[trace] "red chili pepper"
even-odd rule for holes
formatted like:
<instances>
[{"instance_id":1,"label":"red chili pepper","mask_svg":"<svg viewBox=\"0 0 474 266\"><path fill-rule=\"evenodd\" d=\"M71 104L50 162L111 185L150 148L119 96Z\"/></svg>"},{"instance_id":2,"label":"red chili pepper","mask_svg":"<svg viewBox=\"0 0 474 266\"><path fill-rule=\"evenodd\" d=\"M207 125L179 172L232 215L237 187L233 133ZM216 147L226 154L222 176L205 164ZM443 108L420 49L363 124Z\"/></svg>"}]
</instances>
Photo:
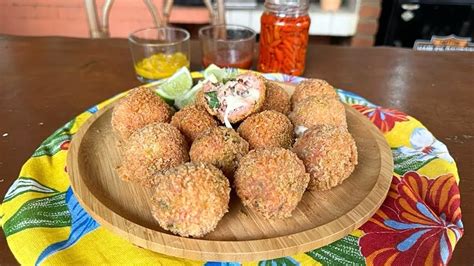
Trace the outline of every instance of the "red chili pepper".
<instances>
[{"instance_id":1,"label":"red chili pepper","mask_svg":"<svg viewBox=\"0 0 474 266\"><path fill-rule=\"evenodd\" d=\"M280 72L293 75L301 75L304 70L306 50L308 39L308 33L310 22L309 16L293 17L278 17L268 13L264 13L261 18L261 24L260 53L258 65L258 70L262 72Z\"/></svg>"}]
</instances>

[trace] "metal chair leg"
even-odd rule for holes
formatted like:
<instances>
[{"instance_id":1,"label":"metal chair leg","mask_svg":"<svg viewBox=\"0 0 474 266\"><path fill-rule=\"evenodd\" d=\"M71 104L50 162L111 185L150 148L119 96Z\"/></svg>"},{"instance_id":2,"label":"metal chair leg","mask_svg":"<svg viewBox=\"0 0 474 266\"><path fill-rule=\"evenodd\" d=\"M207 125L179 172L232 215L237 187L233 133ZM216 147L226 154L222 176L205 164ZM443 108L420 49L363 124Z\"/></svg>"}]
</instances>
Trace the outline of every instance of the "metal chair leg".
<instances>
[{"instance_id":1,"label":"metal chair leg","mask_svg":"<svg viewBox=\"0 0 474 266\"><path fill-rule=\"evenodd\" d=\"M112 6L114 2L114 0L106 0L102 9L102 17L101 30L106 37L108 37L110 36L109 27L109 17Z\"/></svg>"},{"instance_id":2,"label":"metal chair leg","mask_svg":"<svg viewBox=\"0 0 474 266\"><path fill-rule=\"evenodd\" d=\"M99 22L97 13L97 9L96 4L94 0L84 0L84 4L87 17L87 19L89 27L89 34L91 38L102 38L102 34L99 26Z\"/></svg>"},{"instance_id":3,"label":"metal chair leg","mask_svg":"<svg viewBox=\"0 0 474 266\"><path fill-rule=\"evenodd\" d=\"M84 4L88 22L90 35L91 38L106 38L110 36L109 29L109 18L110 12L114 2L114 0L106 0L102 10L100 20L97 11L97 6L95 0L84 0ZM152 0L143 0L145 4L150 12L155 26L157 27L166 26L169 22L170 13L174 2L173 0L165 0L163 12L160 16ZM217 17L212 7L210 0L204 0L204 1L210 12L211 16L211 22L214 24L218 23ZM224 8L223 4L223 0L218 0L218 13ZM218 20L221 21L222 17Z\"/></svg>"},{"instance_id":4,"label":"metal chair leg","mask_svg":"<svg viewBox=\"0 0 474 266\"><path fill-rule=\"evenodd\" d=\"M168 25L169 23L169 19L171 11L171 9L173 5L174 1L172 0L165 0L165 2L163 10L163 17L164 23L163 21L164 26Z\"/></svg>"},{"instance_id":5,"label":"metal chair leg","mask_svg":"<svg viewBox=\"0 0 474 266\"><path fill-rule=\"evenodd\" d=\"M99 18L95 0L84 0L84 4L88 22L89 28L89 33L91 38L107 38L110 36L109 31L109 16L111 8L113 4L114 0L106 0L102 10L102 17L100 21Z\"/></svg>"},{"instance_id":6,"label":"metal chair leg","mask_svg":"<svg viewBox=\"0 0 474 266\"><path fill-rule=\"evenodd\" d=\"M143 0L146 5L152 16L152 17L155 27L159 27L162 26L162 21L161 17L159 17L157 10L155 6L152 1L153 0Z\"/></svg>"}]
</instances>

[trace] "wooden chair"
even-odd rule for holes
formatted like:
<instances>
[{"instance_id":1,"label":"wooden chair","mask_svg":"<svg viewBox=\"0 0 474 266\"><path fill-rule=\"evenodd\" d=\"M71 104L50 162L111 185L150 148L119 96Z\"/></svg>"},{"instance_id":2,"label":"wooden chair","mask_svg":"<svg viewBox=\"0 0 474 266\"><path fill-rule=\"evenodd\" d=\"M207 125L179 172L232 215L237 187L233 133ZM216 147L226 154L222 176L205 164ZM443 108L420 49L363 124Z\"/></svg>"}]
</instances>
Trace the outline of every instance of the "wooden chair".
<instances>
[{"instance_id":1,"label":"wooden chair","mask_svg":"<svg viewBox=\"0 0 474 266\"><path fill-rule=\"evenodd\" d=\"M97 10L97 6L95 0L84 0L84 3L88 21L90 37L93 38L107 38L110 36L109 29L109 16L114 0L106 0L102 10L100 18ZM171 10L173 5L173 0L165 0L163 6L162 13L159 14L152 0L143 0L149 11L153 19L154 25L157 27L162 27L168 25ZM216 8L212 5L211 0L203 0L204 3L209 11L211 24L215 25L220 24L225 24L225 15L224 0L217 0Z\"/></svg>"}]
</instances>

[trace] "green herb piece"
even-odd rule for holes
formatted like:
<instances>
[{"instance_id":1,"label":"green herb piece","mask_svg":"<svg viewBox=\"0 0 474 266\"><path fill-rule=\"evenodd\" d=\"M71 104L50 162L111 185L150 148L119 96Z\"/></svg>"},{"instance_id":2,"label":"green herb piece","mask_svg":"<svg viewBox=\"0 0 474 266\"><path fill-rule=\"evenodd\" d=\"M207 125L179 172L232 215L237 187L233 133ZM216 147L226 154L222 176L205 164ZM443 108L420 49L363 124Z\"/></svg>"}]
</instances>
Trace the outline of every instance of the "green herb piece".
<instances>
[{"instance_id":1,"label":"green herb piece","mask_svg":"<svg viewBox=\"0 0 474 266\"><path fill-rule=\"evenodd\" d=\"M207 92L205 93L208 98L208 104L210 108L215 109L219 108L220 106L220 104L217 95L217 91L210 91L212 92Z\"/></svg>"}]
</instances>

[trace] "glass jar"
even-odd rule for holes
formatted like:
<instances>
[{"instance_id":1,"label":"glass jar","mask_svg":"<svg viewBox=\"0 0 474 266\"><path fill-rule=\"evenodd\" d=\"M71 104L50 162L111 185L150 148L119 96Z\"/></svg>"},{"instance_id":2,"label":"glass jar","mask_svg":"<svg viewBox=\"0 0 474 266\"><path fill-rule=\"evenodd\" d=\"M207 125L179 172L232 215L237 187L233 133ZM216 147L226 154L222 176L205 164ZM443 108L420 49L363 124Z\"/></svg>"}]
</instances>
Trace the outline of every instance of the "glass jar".
<instances>
[{"instance_id":1,"label":"glass jar","mask_svg":"<svg viewBox=\"0 0 474 266\"><path fill-rule=\"evenodd\" d=\"M259 46L260 51L257 69L261 72L276 72L299 76L303 74L305 66L305 60L308 41L308 34L310 23L310 17L308 16L309 0L267 0L264 5L265 9L261 17L261 25Z\"/></svg>"}]
</instances>

